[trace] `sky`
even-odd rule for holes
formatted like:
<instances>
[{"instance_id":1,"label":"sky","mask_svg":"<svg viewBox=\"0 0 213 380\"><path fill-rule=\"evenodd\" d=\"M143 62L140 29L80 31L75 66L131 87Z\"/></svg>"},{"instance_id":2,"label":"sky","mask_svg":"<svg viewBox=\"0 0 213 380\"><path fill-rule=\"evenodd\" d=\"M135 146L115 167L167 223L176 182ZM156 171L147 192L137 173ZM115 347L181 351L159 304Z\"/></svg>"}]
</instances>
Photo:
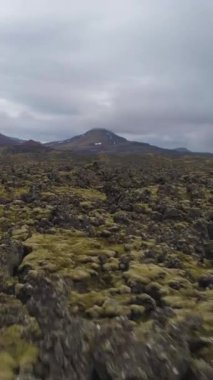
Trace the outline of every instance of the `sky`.
<instances>
[{"instance_id":1,"label":"sky","mask_svg":"<svg viewBox=\"0 0 213 380\"><path fill-rule=\"evenodd\" d=\"M106 128L131 140L142 141L168 148L183 146L196 151L213 151L213 0L33 0L0 0L0 132L10 136L45 141L62 140L84 132L92 128Z\"/></svg>"}]
</instances>

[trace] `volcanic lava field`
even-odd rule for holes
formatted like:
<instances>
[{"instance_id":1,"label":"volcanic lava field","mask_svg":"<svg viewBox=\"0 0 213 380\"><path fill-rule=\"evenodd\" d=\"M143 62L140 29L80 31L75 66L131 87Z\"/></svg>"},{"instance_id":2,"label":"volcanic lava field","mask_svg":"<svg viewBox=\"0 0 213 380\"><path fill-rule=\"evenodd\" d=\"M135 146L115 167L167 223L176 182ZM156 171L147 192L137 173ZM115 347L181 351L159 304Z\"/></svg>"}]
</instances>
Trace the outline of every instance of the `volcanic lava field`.
<instances>
[{"instance_id":1,"label":"volcanic lava field","mask_svg":"<svg viewBox=\"0 0 213 380\"><path fill-rule=\"evenodd\" d=\"M61 380L65 379L84 380L139 380L160 379L165 380L212 379L213 292L213 157L190 155L173 157L149 154L145 155L113 156L102 155L86 157L65 152L48 151L37 153L2 153L0 159L0 380Z\"/></svg>"}]
</instances>

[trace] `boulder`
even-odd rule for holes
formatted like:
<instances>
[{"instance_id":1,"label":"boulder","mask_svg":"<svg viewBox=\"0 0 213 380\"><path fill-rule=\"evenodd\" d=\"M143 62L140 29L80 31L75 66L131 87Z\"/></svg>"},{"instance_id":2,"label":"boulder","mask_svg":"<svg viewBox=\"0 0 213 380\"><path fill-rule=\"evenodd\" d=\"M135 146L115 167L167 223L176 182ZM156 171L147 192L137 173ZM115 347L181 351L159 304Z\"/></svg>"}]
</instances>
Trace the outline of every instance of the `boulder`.
<instances>
[{"instance_id":1,"label":"boulder","mask_svg":"<svg viewBox=\"0 0 213 380\"><path fill-rule=\"evenodd\" d=\"M213 222L209 222L207 226L208 231L209 239L213 240Z\"/></svg>"},{"instance_id":2,"label":"boulder","mask_svg":"<svg viewBox=\"0 0 213 380\"><path fill-rule=\"evenodd\" d=\"M199 287L204 288L204 289L209 287L213 287L213 275L209 274L206 275L201 277L198 280Z\"/></svg>"},{"instance_id":3,"label":"boulder","mask_svg":"<svg viewBox=\"0 0 213 380\"><path fill-rule=\"evenodd\" d=\"M204 247L205 253L205 257L210 260L213 260L213 240L210 240L210 241L206 243Z\"/></svg>"},{"instance_id":4,"label":"boulder","mask_svg":"<svg viewBox=\"0 0 213 380\"><path fill-rule=\"evenodd\" d=\"M176 208L169 207L164 211L163 218L163 219L174 220L180 220L183 218L183 214L182 211L181 211Z\"/></svg>"}]
</instances>

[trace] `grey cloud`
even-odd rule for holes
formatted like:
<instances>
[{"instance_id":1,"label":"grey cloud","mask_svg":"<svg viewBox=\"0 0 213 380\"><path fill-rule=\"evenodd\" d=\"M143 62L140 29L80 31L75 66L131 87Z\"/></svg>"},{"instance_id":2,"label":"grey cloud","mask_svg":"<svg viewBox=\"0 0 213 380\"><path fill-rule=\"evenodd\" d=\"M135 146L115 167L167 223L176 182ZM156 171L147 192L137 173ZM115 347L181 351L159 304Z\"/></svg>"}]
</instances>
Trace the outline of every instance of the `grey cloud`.
<instances>
[{"instance_id":1,"label":"grey cloud","mask_svg":"<svg viewBox=\"0 0 213 380\"><path fill-rule=\"evenodd\" d=\"M87 2L80 0L76 3L72 0L40 0L27 2L23 0L8 0L0 10L0 131L7 134L44 140L63 139L95 127L104 127L125 135L132 139L138 139L166 147L183 145L192 149L213 151L213 109L212 105L213 91L213 51L211 47L213 42L213 31L212 27L213 7L212 0L173 0L149 0L105 1L91 0Z\"/></svg>"}]
</instances>

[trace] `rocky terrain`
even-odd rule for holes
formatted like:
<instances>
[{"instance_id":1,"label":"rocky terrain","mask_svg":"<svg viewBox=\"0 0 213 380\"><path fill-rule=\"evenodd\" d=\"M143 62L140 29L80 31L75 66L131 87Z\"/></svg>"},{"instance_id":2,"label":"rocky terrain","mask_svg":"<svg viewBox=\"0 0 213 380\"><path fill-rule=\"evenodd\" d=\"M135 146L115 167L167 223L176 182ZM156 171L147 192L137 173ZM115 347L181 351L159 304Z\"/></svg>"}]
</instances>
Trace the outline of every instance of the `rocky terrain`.
<instances>
[{"instance_id":1,"label":"rocky terrain","mask_svg":"<svg viewBox=\"0 0 213 380\"><path fill-rule=\"evenodd\" d=\"M213 163L212 157L146 155L121 157L102 155L89 158L71 155L71 153L40 149L30 153L27 149L23 151L1 151L0 160L0 380L195 380L209 380L213 378Z\"/></svg>"}]
</instances>

